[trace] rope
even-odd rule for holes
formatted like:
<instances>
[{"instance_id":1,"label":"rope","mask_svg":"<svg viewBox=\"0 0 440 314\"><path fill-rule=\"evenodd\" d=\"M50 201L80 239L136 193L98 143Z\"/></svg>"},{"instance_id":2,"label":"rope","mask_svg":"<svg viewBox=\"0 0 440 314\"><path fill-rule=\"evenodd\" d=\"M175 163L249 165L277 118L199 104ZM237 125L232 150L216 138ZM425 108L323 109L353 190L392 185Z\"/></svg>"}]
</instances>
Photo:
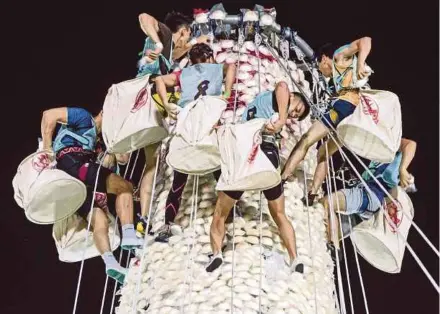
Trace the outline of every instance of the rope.
<instances>
[{"instance_id":1,"label":"rope","mask_svg":"<svg viewBox=\"0 0 440 314\"><path fill-rule=\"evenodd\" d=\"M136 291L135 295L133 299L132 308L133 312L136 313L135 308L138 298L137 300L140 290L140 285L142 274L142 269L146 266L144 265L145 261L144 255L145 256L146 255L148 244L147 238L148 238L147 234L145 234L144 241L142 249L142 254L140 263L140 267L139 276L137 280L136 287ZM156 167L153 182L152 192L151 194L152 196L155 194L156 184L157 175L160 157L159 155L156 161ZM150 225L151 217L153 202L154 197L152 197L151 196L149 211L147 221L147 227Z\"/></svg>"},{"instance_id":2,"label":"rope","mask_svg":"<svg viewBox=\"0 0 440 314\"><path fill-rule=\"evenodd\" d=\"M115 280L111 304L110 314L113 312L116 290L119 283ZM106 295L107 285L109 276L106 276L106 279L104 287L104 292L102 300L101 309L100 314L104 313L103 312L104 299ZM129 167L131 162L132 153L131 151L126 166L126 168L123 177L125 180L127 175ZM118 262L120 266L121 264L123 254L123 250L121 249L120 248L119 258ZM116 217L115 226L115 231L117 227L118 217ZM133 169L136 167L137 160L137 156L135 162ZM132 171L130 178L131 181L133 174L133 172ZM130 255L130 251L128 254L128 259ZM126 269L127 267L129 265L126 265Z\"/></svg>"},{"instance_id":3,"label":"rope","mask_svg":"<svg viewBox=\"0 0 440 314\"><path fill-rule=\"evenodd\" d=\"M190 272L189 299L189 304L191 304L191 298L193 282L192 278L193 272L194 259L193 259L196 234L195 227L195 220L197 219L198 201L199 176L198 174L195 178L195 195L193 220L194 220L192 232L192 240L191 249L189 253L190 254L189 259L190 257Z\"/></svg>"},{"instance_id":4,"label":"rope","mask_svg":"<svg viewBox=\"0 0 440 314\"><path fill-rule=\"evenodd\" d=\"M329 200L329 217L330 231L331 233L330 238L334 240L334 233L333 226L336 226L334 221L335 217L333 215L334 211L333 204L333 197L331 183L329 167L329 163L327 163L327 172L326 177L327 193ZM339 255L338 251L335 244L335 251L337 270L338 285L341 311L344 314L346 313L344 291L342 281L342 277L340 268ZM326 160L328 160L328 148L327 143L325 143L326 151Z\"/></svg>"},{"instance_id":5,"label":"rope","mask_svg":"<svg viewBox=\"0 0 440 314\"><path fill-rule=\"evenodd\" d=\"M195 213L196 208L195 197L197 180L193 178L193 183L192 194L190 218L189 226L189 230L191 230L191 228L195 229L194 226L196 214ZM187 270L191 261L191 253L190 244L187 245L187 250L186 254L187 256L185 269L186 273L183 286L185 286L187 282L188 278L188 274ZM186 298L184 296L181 301L180 309L181 313L185 313L183 311L184 302Z\"/></svg>"},{"instance_id":6,"label":"rope","mask_svg":"<svg viewBox=\"0 0 440 314\"><path fill-rule=\"evenodd\" d=\"M357 248L355 242L352 240L351 242L353 246L354 250L355 259L359 276L361 287L366 313L367 314L369 314L368 302L367 301L363 279L361 271L358 257ZM344 172L342 172L343 186L344 190L345 188L345 179ZM350 230L350 235L352 231L351 219L349 224Z\"/></svg>"},{"instance_id":7,"label":"rope","mask_svg":"<svg viewBox=\"0 0 440 314\"><path fill-rule=\"evenodd\" d=\"M334 165L332 156L330 156L330 161L331 165L330 166L332 173L333 182L335 194L337 211L339 219L339 227L341 234L342 236L343 234L342 221L341 217L339 201L339 198L337 194L337 188L334 169ZM343 256L344 256L346 274L350 301L351 311L354 314L354 309L352 293L350 281L350 277L349 272L347 258L345 243L346 242L342 239ZM348 216L350 221L351 223L351 218L352 217Z\"/></svg>"},{"instance_id":8,"label":"rope","mask_svg":"<svg viewBox=\"0 0 440 314\"><path fill-rule=\"evenodd\" d=\"M263 217L262 208L262 193L260 190L259 198L260 222L259 230L260 236L259 234L260 250L260 264L259 283L259 313L263 313L262 312L261 306L262 308L261 298L263 273L263 254L262 235L262 215Z\"/></svg>"},{"instance_id":9,"label":"rope","mask_svg":"<svg viewBox=\"0 0 440 314\"><path fill-rule=\"evenodd\" d=\"M83 253L78 280L75 298L73 312L73 314L75 314L77 306L82 276L84 265L85 254L87 247L90 229L91 223L93 217L94 207L94 203L95 199L94 196L96 192L97 188L98 180L100 171L102 166L102 162L100 162L99 165L96 176L93 194L90 211L91 213L91 217L88 222L87 232L86 232L84 248ZM104 154L102 160L104 160L107 154L106 150Z\"/></svg>"},{"instance_id":10,"label":"rope","mask_svg":"<svg viewBox=\"0 0 440 314\"><path fill-rule=\"evenodd\" d=\"M432 277L429 273L424 265L420 260L406 240L405 241L405 246L407 247L411 254L419 265L424 273L427 277L433 286L437 291L440 295L440 288ZM340 152L346 159L366 189L367 189L368 193L372 194L373 193L368 186L362 177L351 162L343 151L339 144L335 141L336 145L337 145ZM400 233L397 227L394 223L389 217L387 211L384 212L385 217L390 225L396 228L396 233L403 237ZM394 198L384 189L384 190L390 199L393 203L397 204ZM364 167L367 169L363 162L355 155L354 155L359 161L362 165ZM371 177L378 182L374 176ZM384 188L378 183L378 184L382 189ZM330 132L330 136L332 136L331 134Z\"/></svg>"},{"instance_id":11,"label":"rope","mask_svg":"<svg viewBox=\"0 0 440 314\"><path fill-rule=\"evenodd\" d=\"M312 270L314 267L314 252L313 248L311 231L310 218L309 206L308 195L308 191L307 176L306 172L305 163L303 163L303 168L305 196L306 202L307 211L308 227L309 239L310 255L312 263ZM314 295L315 313L317 313L318 306L317 301L317 295L316 282L315 273L313 270L313 273ZM302 134L301 122L299 126L300 128L300 134Z\"/></svg>"}]
</instances>

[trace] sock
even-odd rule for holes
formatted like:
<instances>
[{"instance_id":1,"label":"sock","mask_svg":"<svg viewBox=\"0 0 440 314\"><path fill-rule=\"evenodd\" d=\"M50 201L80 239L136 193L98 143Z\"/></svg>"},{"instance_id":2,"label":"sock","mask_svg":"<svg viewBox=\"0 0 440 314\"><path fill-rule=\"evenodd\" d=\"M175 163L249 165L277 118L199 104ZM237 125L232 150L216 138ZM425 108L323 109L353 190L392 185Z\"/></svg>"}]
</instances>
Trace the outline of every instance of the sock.
<instances>
[{"instance_id":1,"label":"sock","mask_svg":"<svg viewBox=\"0 0 440 314\"><path fill-rule=\"evenodd\" d=\"M117 260L115 258L112 252L106 252L101 255L101 256L107 268L108 267L115 267L116 265L119 266L119 264Z\"/></svg>"},{"instance_id":2,"label":"sock","mask_svg":"<svg viewBox=\"0 0 440 314\"><path fill-rule=\"evenodd\" d=\"M127 224L122 226L122 232L123 238L135 238L136 236L135 229L133 224Z\"/></svg>"}]
</instances>

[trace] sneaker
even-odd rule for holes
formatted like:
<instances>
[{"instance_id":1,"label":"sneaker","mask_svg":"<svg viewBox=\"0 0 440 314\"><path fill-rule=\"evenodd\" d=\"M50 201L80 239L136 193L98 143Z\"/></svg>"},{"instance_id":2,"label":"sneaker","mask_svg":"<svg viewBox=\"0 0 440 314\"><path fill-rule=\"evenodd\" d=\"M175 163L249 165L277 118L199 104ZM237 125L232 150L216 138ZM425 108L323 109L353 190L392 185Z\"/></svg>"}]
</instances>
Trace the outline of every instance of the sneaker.
<instances>
[{"instance_id":1,"label":"sneaker","mask_svg":"<svg viewBox=\"0 0 440 314\"><path fill-rule=\"evenodd\" d=\"M306 205L307 207L307 201L309 206L313 205L314 202L316 197L319 195L317 194L312 194L310 191L307 196L307 200L304 196L301 200L305 207Z\"/></svg>"},{"instance_id":2,"label":"sneaker","mask_svg":"<svg viewBox=\"0 0 440 314\"><path fill-rule=\"evenodd\" d=\"M147 223L147 217L144 217L139 214L138 215L138 221L136 225L136 232L140 234L143 238L144 237L146 232L150 235L151 235L155 234L152 232L152 227L151 223L146 229Z\"/></svg>"},{"instance_id":3,"label":"sneaker","mask_svg":"<svg viewBox=\"0 0 440 314\"><path fill-rule=\"evenodd\" d=\"M207 256L211 257L210 258L210 260L207 266L206 267L206 271L208 272L212 272L218 268L223 262L223 257L221 252L216 255L211 254Z\"/></svg>"},{"instance_id":4,"label":"sneaker","mask_svg":"<svg viewBox=\"0 0 440 314\"><path fill-rule=\"evenodd\" d=\"M106 267L106 275L114 279L121 284L123 284L128 271L127 270L127 269L122 267L119 265L118 265L114 267Z\"/></svg>"},{"instance_id":5,"label":"sneaker","mask_svg":"<svg viewBox=\"0 0 440 314\"><path fill-rule=\"evenodd\" d=\"M304 272L304 264L302 263L301 262L299 258L298 257L293 261L291 263L290 268L292 271L293 272L297 272L303 274Z\"/></svg>"},{"instance_id":6,"label":"sneaker","mask_svg":"<svg viewBox=\"0 0 440 314\"><path fill-rule=\"evenodd\" d=\"M169 238L172 236L171 229L170 225L168 225L166 224L159 228L155 241L158 242L168 243Z\"/></svg>"},{"instance_id":7,"label":"sneaker","mask_svg":"<svg viewBox=\"0 0 440 314\"><path fill-rule=\"evenodd\" d=\"M144 243L144 239L140 239L136 237L125 237L124 239L123 237L121 244L121 248L124 250L129 250L138 249L142 248Z\"/></svg>"}]
</instances>

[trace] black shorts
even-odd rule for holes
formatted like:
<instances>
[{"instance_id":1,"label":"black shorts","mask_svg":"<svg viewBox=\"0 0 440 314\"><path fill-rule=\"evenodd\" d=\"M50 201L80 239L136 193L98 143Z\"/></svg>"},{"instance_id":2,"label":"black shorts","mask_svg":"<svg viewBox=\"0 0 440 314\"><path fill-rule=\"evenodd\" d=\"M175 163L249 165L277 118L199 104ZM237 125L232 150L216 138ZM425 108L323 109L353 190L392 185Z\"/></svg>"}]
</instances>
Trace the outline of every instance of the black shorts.
<instances>
[{"instance_id":1,"label":"black shorts","mask_svg":"<svg viewBox=\"0 0 440 314\"><path fill-rule=\"evenodd\" d=\"M57 168L64 171L70 175L78 179L84 183L87 188L94 188L96 179L98 172L98 168L100 167L99 172L96 191L98 192L107 193L106 181L108 176L112 174L112 171L108 169L97 164L95 160L95 154L85 152L83 153L69 153L64 155L57 160Z\"/></svg>"},{"instance_id":2,"label":"black shorts","mask_svg":"<svg viewBox=\"0 0 440 314\"><path fill-rule=\"evenodd\" d=\"M95 195L95 198L93 206L95 208L99 208L106 212L110 212L116 218L115 202L116 198L115 195L103 193L96 193L102 195ZM87 188L87 195L86 199L82 205L77 211L76 213L80 216L87 221L89 212L92 208L92 202L93 188Z\"/></svg>"}]
</instances>

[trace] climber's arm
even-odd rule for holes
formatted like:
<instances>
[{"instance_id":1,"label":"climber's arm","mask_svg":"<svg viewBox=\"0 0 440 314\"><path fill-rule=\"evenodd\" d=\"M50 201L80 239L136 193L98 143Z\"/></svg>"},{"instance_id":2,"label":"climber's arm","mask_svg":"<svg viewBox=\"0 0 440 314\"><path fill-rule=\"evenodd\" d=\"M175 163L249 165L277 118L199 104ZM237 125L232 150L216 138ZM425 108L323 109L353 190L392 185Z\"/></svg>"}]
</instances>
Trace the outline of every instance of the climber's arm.
<instances>
[{"instance_id":1,"label":"climber's arm","mask_svg":"<svg viewBox=\"0 0 440 314\"><path fill-rule=\"evenodd\" d=\"M234 83L236 72L236 65L234 64L230 64L226 65L226 63L223 67L223 74L225 78L225 98L227 98L230 96L232 88Z\"/></svg>"},{"instance_id":2,"label":"climber's arm","mask_svg":"<svg viewBox=\"0 0 440 314\"><path fill-rule=\"evenodd\" d=\"M57 108L46 110L43 113L41 124L41 131L43 143L43 149L48 150L52 150L52 140L53 136L56 126L57 122L63 123L67 123L68 111L66 107L60 107L62 108Z\"/></svg>"},{"instance_id":3,"label":"climber's arm","mask_svg":"<svg viewBox=\"0 0 440 314\"><path fill-rule=\"evenodd\" d=\"M160 43L161 42L158 35L159 30L159 26L158 22L155 18L148 14L144 13L143 13L139 15L139 21L142 31L156 43Z\"/></svg>"},{"instance_id":4,"label":"climber's arm","mask_svg":"<svg viewBox=\"0 0 440 314\"><path fill-rule=\"evenodd\" d=\"M407 169L412 161L415 155L417 144L416 142L408 139L402 138L401 141L400 150L402 153L402 158L399 169L400 177L400 181L402 186L405 187L409 185L411 181L411 176L408 171Z\"/></svg>"}]
</instances>

